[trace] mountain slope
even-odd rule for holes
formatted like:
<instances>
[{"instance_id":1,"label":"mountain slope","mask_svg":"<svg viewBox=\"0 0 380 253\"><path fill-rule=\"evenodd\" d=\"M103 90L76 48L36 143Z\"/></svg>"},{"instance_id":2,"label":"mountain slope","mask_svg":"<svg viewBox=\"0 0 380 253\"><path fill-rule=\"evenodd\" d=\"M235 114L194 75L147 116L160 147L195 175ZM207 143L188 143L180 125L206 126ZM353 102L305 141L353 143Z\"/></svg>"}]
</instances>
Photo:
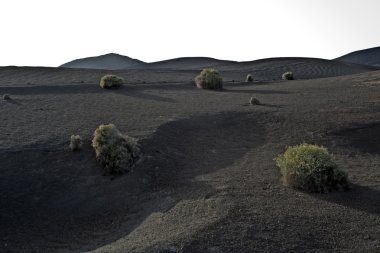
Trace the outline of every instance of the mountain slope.
<instances>
[{"instance_id":1,"label":"mountain slope","mask_svg":"<svg viewBox=\"0 0 380 253\"><path fill-rule=\"evenodd\" d=\"M117 54L112 53L110 54L102 55L100 56L83 58L74 60L64 64L59 67L71 68L75 68L96 69L105 69L109 70L126 69L132 68L136 66L145 64L145 62L125 56Z\"/></svg>"},{"instance_id":2,"label":"mountain slope","mask_svg":"<svg viewBox=\"0 0 380 253\"><path fill-rule=\"evenodd\" d=\"M360 64L375 66L380 66L380 47L374 47L376 48L371 48L352 52L352 53L347 54L336 59L341 61L353 63Z\"/></svg>"}]
</instances>

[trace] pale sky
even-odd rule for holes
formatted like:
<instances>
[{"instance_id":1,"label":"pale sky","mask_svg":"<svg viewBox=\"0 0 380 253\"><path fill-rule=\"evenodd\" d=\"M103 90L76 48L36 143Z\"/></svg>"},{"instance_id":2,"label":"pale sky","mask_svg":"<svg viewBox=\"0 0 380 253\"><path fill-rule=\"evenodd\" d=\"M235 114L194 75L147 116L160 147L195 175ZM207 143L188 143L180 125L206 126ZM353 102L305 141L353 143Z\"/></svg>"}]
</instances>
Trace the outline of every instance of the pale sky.
<instances>
[{"instance_id":1,"label":"pale sky","mask_svg":"<svg viewBox=\"0 0 380 253\"><path fill-rule=\"evenodd\" d=\"M0 0L0 23L1 29L0 66L12 65L25 66L57 66L74 59L110 53L117 53L149 62L187 56L204 56L228 60L247 61L272 57L314 57L331 59L356 50L380 46L380 0L196 0L34 0Z\"/></svg>"}]
</instances>

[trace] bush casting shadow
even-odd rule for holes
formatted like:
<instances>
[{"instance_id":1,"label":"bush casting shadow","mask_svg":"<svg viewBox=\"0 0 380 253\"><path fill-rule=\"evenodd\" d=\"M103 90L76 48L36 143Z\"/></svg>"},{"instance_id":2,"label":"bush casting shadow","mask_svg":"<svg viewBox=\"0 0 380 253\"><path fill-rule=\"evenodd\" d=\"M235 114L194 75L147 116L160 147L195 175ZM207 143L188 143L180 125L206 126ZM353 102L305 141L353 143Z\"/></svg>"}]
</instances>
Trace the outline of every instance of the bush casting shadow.
<instances>
[{"instance_id":1,"label":"bush casting shadow","mask_svg":"<svg viewBox=\"0 0 380 253\"><path fill-rule=\"evenodd\" d=\"M37 250L58 242L62 245L72 244L71 252L80 252L97 248L110 243L131 233L152 213L165 212L174 207L181 200L203 199L214 194L216 190L206 182L193 180L198 176L222 169L232 164L253 149L260 146L263 142L264 131L258 123L258 114L233 112L214 115L202 115L167 123L159 127L156 132L149 137L140 141L143 153L147 158L136 166L133 173L128 173L115 179L101 175L101 168L96 162L93 150L87 144L79 154L60 150L61 144L47 152L40 147L35 149L21 150L13 152L1 151L0 157L7 161L1 166L0 183L0 190L2 194L0 212L0 238L7 238L8 247L17 250L28 244ZM140 179L145 179L144 184ZM59 247L53 249L59 251Z\"/></svg>"}]
</instances>

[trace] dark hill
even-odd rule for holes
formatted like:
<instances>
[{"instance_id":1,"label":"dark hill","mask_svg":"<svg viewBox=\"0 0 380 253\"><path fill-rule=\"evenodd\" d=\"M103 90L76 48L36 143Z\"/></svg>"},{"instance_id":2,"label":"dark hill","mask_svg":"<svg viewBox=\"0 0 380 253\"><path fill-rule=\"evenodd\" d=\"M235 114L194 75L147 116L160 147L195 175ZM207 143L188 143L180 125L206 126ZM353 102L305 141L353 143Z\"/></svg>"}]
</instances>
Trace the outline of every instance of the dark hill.
<instances>
[{"instance_id":1,"label":"dark hill","mask_svg":"<svg viewBox=\"0 0 380 253\"><path fill-rule=\"evenodd\" d=\"M336 59L341 61L359 64L375 66L380 66L380 47L376 47L374 48L366 49L353 52L340 57Z\"/></svg>"},{"instance_id":2,"label":"dark hill","mask_svg":"<svg viewBox=\"0 0 380 253\"><path fill-rule=\"evenodd\" d=\"M60 66L60 67L71 68L95 69L117 70L120 69L128 69L136 67L136 66L145 64L145 62L125 56L117 54L112 53L108 54L94 57L83 58L71 61Z\"/></svg>"},{"instance_id":3,"label":"dark hill","mask_svg":"<svg viewBox=\"0 0 380 253\"><path fill-rule=\"evenodd\" d=\"M197 69L209 67L215 67L221 65L230 64L234 64L238 63L234 61L222 60L206 57L180 57L182 58L178 58L161 61L149 63L146 65L141 67L152 69Z\"/></svg>"}]
</instances>

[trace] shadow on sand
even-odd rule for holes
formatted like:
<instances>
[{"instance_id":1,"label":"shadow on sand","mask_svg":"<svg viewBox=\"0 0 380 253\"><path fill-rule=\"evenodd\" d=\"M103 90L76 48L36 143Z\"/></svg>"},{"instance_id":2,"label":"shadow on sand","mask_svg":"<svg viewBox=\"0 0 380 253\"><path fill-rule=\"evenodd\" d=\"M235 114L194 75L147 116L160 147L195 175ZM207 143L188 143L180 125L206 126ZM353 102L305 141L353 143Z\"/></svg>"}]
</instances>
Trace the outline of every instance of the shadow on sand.
<instances>
[{"instance_id":1,"label":"shadow on sand","mask_svg":"<svg viewBox=\"0 0 380 253\"><path fill-rule=\"evenodd\" d=\"M343 137L342 142L344 143L343 146L347 146L352 147L363 153L368 153L378 155L380 155L380 142L378 141L380 138L380 122L372 122L366 124L360 123L346 128L340 129L336 131L330 133L331 135L335 135L339 137Z\"/></svg>"},{"instance_id":2,"label":"shadow on sand","mask_svg":"<svg viewBox=\"0 0 380 253\"><path fill-rule=\"evenodd\" d=\"M177 103L176 99L150 94L146 91L153 90L171 91L184 90L192 90L196 89L193 84L189 82L179 83L165 84L160 83L152 84L146 84L136 85L128 84L116 90L105 90L100 88L97 84L93 83L62 85L48 85L20 87L0 87L0 93L6 93L14 95L54 95L77 94L102 93L109 93L138 98L146 100L156 101L170 103ZM263 90L257 90L253 88L256 87L251 85L252 89L246 90L241 90L225 89L220 92L248 94L289 94L285 91ZM270 107L272 105L265 105Z\"/></svg>"},{"instance_id":3,"label":"shadow on sand","mask_svg":"<svg viewBox=\"0 0 380 253\"><path fill-rule=\"evenodd\" d=\"M238 113L234 112L214 115L203 115L166 123L158 128L156 132L149 137L140 141L146 158L135 168L134 172L113 178L101 175L101 170L95 159L93 150L85 145L83 152L75 153L57 148L48 153L38 149L21 150L9 152L0 151L0 159L5 161L1 165L0 182L1 203L0 208L0 238L5 239L6 250L20 251L27 246L38 252L46 251L55 252L66 248L70 244L70 252L81 252L95 249L129 235L151 215L155 213L164 213L176 206L180 201L205 199L217 192L208 182L194 180L198 176L217 171L231 165L249 151L262 145L265 131L258 123L258 113Z\"/></svg>"},{"instance_id":4,"label":"shadow on sand","mask_svg":"<svg viewBox=\"0 0 380 253\"><path fill-rule=\"evenodd\" d=\"M350 184L351 189L343 192L334 192L326 194L313 194L313 196L323 200L341 205L347 207L362 211L371 214L380 214L380 191L375 189L355 184Z\"/></svg>"},{"instance_id":5,"label":"shadow on sand","mask_svg":"<svg viewBox=\"0 0 380 253\"><path fill-rule=\"evenodd\" d=\"M262 103L254 105L250 103L246 103L242 105L245 106L257 106L262 107L277 108L282 108L285 106L279 105L277 105Z\"/></svg>"},{"instance_id":6,"label":"shadow on sand","mask_svg":"<svg viewBox=\"0 0 380 253\"><path fill-rule=\"evenodd\" d=\"M53 95L76 94L101 93L114 93L120 95L135 97L143 99L150 100L172 103L176 102L176 100L146 93L144 90L153 89L171 89L167 87L173 86L175 85L163 85L159 84L155 87L154 85L132 86L125 86L116 90L108 90L102 89L96 84L78 84L74 85L57 85L53 86L45 85L41 86L25 87L0 87L0 93L8 93L14 95Z\"/></svg>"},{"instance_id":7,"label":"shadow on sand","mask_svg":"<svg viewBox=\"0 0 380 253\"><path fill-rule=\"evenodd\" d=\"M17 105L19 106L22 105L21 103L16 100L11 98L12 99L5 100L7 103Z\"/></svg>"},{"instance_id":8,"label":"shadow on sand","mask_svg":"<svg viewBox=\"0 0 380 253\"><path fill-rule=\"evenodd\" d=\"M239 93L256 94L288 94L290 93L286 91L274 90L259 90L255 89L245 90L238 90L224 89L223 91L231 93Z\"/></svg>"}]
</instances>

